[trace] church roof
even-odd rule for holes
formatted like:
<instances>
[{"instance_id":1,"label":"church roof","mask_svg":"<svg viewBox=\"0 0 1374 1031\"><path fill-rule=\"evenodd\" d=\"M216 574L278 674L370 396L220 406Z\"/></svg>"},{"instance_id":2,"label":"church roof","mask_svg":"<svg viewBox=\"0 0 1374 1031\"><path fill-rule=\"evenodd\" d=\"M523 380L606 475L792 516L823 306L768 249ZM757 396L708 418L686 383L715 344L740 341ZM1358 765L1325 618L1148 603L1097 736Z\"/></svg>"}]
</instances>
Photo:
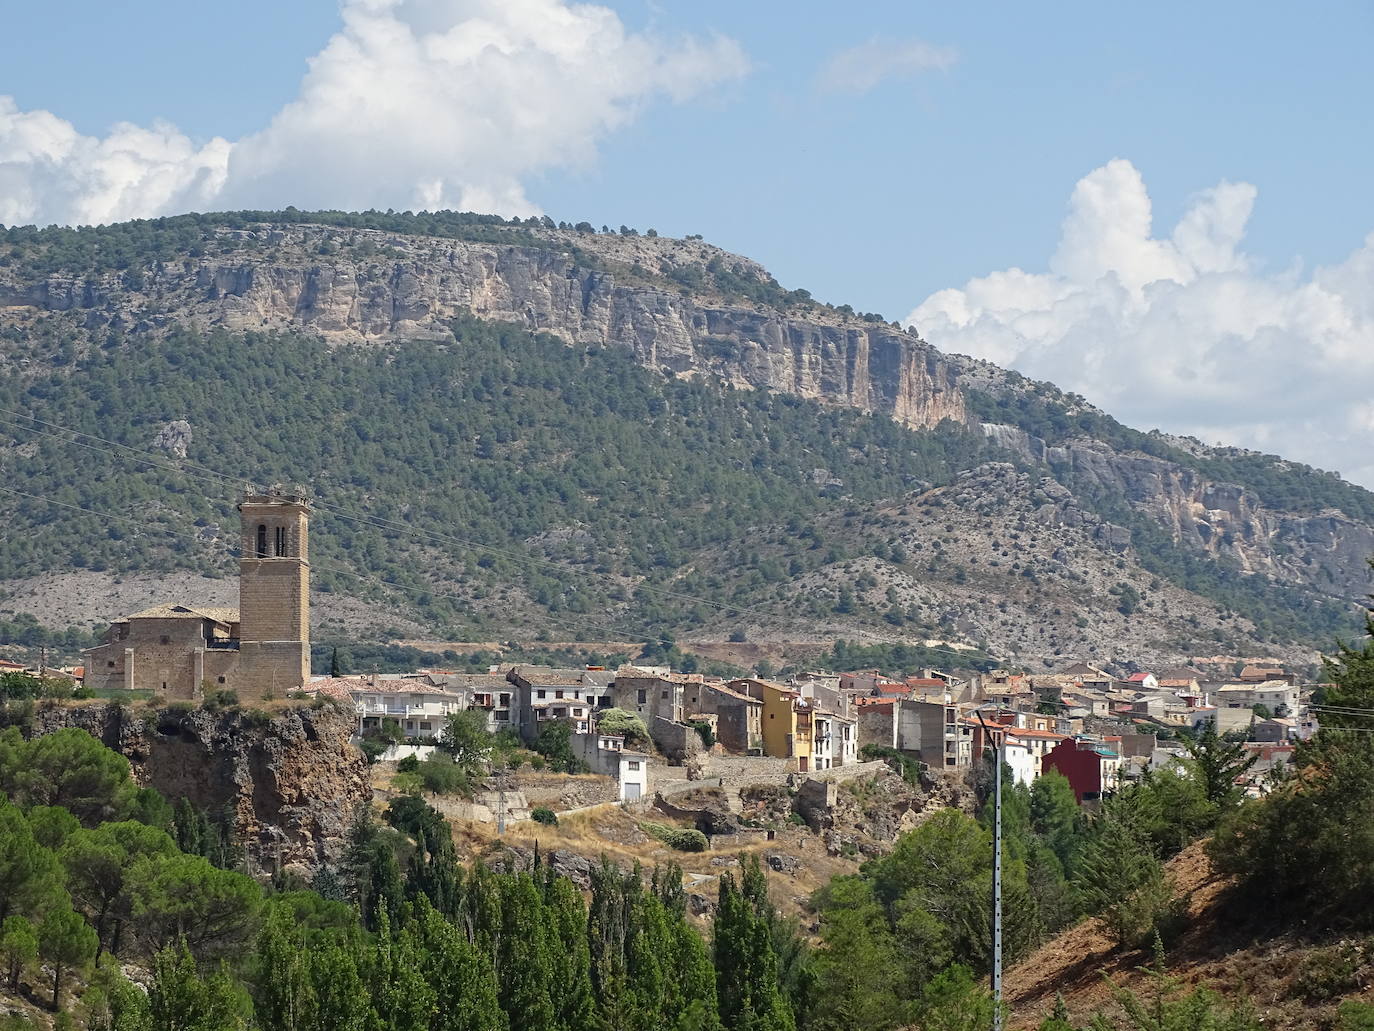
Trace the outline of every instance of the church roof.
<instances>
[{"instance_id":1,"label":"church roof","mask_svg":"<svg viewBox=\"0 0 1374 1031\"><path fill-rule=\"evenodd\" d=\"M175 618L198 619L209 619L228 625L239 621L239 612L238 608L220 607L193 607L170 603L152 607L126 617L125 621L137 619L164 619Z\"/></svg>"}]
</instances>

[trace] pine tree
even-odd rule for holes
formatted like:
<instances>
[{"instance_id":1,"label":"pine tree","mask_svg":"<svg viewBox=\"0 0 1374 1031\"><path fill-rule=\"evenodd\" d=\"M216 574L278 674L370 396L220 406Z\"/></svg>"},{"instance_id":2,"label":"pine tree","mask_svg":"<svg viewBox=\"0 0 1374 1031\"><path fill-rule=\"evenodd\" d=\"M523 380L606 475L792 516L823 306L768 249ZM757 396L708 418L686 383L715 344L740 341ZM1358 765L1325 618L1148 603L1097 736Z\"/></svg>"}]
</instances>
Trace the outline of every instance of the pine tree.
<instances>
[{"instance_id":1,"label":"pine tree","mask_svg":"<svg viewBox=\"0 0 1374 1031\"><path fill-rule=\"evenodd\" d=\"M37 932L29 920L21 916L9 916L0 925L0 960L3 964L3 975L10 994L18 994L21 975L25 967L36 959L38 954L38 943Z\"/></svg>"},{"instance_id":2,"label":"pine tree","mask_svg":"<svg viewBox=\"0 0 1374 1031\"><path fill-rule=\"evenodd\" d=\"M53 993L52 1006L54 1010L59 1008L61 988L64 974L81 968L93 959L98 946L96 934L80 915L69 908L55 908L44 917L37 930L38 955L49 962L53 972Z\"/></svg>"},{"instance_id":3,"label":"pine tree","mask_svg":"<svg viewBox=\"0 0 1374 1031\"><path fill-rule=\"evenodd\" d=\"M1140 903L1156 901L1166 885L1163 867L1147 843L1124 819L1119 817L1109 808L1100 819L1095 833L1081 854L1076 880L1085 912L1101 917L1121 947L1132 944L1151 928L1156 913Z\"/></svg>"}]
</instances>

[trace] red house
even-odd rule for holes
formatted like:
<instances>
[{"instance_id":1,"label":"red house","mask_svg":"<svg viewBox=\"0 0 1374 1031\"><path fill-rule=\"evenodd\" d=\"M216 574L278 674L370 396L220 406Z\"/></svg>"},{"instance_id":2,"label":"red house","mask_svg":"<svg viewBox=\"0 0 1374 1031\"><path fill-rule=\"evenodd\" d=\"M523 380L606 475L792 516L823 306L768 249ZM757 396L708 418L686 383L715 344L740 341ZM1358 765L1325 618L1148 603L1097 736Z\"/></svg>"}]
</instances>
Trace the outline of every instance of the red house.
<instances>
[{"instance_id":1,"label":"red house","mask_svg":"<svg viewBox=\"0 0 1374 1031\"><path fill-rule=\"evenodd\" d=\"M1079 803L1098 800L1105 793L1113 791L1117 786L1121 757L1106 741L1080 738L1066 738L1044 755L1041 761L1041 772L1056 770L1067 778Z\"/></svg>"}]
</instances>

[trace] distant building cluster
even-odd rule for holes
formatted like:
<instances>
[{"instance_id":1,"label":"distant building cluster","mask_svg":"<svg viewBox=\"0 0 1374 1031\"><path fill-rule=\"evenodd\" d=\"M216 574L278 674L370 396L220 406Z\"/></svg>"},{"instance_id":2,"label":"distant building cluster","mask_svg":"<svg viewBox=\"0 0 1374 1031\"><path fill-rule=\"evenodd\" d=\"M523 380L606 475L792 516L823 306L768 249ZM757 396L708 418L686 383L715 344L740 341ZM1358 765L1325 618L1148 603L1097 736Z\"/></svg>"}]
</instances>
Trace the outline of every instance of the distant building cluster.
<instances>
[{"instance_id":1,"label":"distant building cluster","mask_svg":"<svg viewBox=\"0 0 1374 1031\"><path fill-rule=\"evenodd\" d=\"M549 723L566 723L573 755L589 769L616 779L620 800L633 801L651 795L651 769L667 761L698 777L706 759L732 757L776 775L827 778L872 756L899 754L920 760L933 775L961 775L983 760L993 742L1000 741L1014 780L1027 785L1050 769L1067 777L1080 803L1092 804L1148 771L1175 763L1185 752L1177 737L1207 727L1243 738L1260 759L1247 774L1246 791L1262 793L1271 770L1289 761L1294 743L1317 732L1309 685L1275 665L1251 664L1225 679L1192 666L1114 675L1098 665L1079 661L1054 674L921 670L899 676L872 670L797 673L783 680L679 673L663 667L567 668L517 664L476 674L431 670L361 677L311 678L309 663L309 503L290 494L247 494L241 501L240 605L236 610L180 602L157 606L115 621L81 668L29 671L80 682L98 691L140 690L168 700L196 701L227 690L246 702L302 692L330 696L355 711L361 737L393 725L405 744L392 749L427 750L442 740L452 713L478 709L491 733L510 731L532 746ZM647 740L628 742L616 722L601 723L611 709L640 717ZM0 660L0 673L25 671L19 664Z\"/></svg>"}]
</instances>

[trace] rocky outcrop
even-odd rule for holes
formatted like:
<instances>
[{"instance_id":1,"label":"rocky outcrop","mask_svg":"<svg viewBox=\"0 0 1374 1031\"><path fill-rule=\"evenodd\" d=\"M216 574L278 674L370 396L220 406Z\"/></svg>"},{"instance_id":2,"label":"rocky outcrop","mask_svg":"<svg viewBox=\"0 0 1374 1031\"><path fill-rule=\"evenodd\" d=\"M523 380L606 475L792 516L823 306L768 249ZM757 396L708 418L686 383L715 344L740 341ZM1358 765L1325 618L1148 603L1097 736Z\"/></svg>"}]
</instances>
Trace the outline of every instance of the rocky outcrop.
<instances>
[{"instance_id":1,"label":"rocky outcrop","mask_svg":"<svg viewBox=\"0 0 1374 1031\"><path fill-rule=\"evenodd\" d=\"M1333 509L1313 514L1291 513L1268 507L1254 492L1238 484L1213 481L1187 465L1139 452L1120 452L1104 442L1083 437L1055 447L1010 425L983 424L984 434L999 446L1029 460L1047 466L1059 483L1041 481L1042 504L1055 506L1041 509L1040 516L1074 526L1093 519L1075 500L1075 496L1116 496L1160 524L1176 541L1193 550L1234 561L1242 571L1313 584L1326 594L1357 598L1368 592L1368 569L1365 561L1374 551L1374 528ZM1103 523L1099 541L1109 550L1122 551L1131 544L1129 530Z\"/></svg>"},{"instance_id":2,"label":"rocky outcrop","mask_svg":"<svg viewBox=\"0 0 1374 1031\"><path fill-rule=\"evenodd\" d=\"M236 816L236 830L255 875L291 868L307 871L338 860L354 811L372 798L366 760L348 740L355 724L352 715L328 703L318 708L304 706L273 713L236 709L217 711L168 707L134 711L116 704L72 706L52 705L37 712L33 731L37 736L70 726L83 729L129 759L137 783L157 789L170 803L186 797L196 806L216 813L230 807Z\"/></svg>"},{"instance_id":3,"label":"rocky outcrop","mask_svg":"<svg viewBox=\"0 0 1374 1031\"><path fill-rule=\"evenodd\" d=\"M152 441L152 446L178 458L186 458L192 438L192 428L189 422L182 420L175 420L164 425Z\"/></svg>"},{"instance_id":4,"label":"rocky outcrop","mask_svg":"<svg viewBox=\"0 0 1374 1031\"><path fill-rule=\"evenodd\" d=\"M92 331L149 332L173 323L243 330L305 329L343 340L364 341L400 336L447 335L443 322L465 313L554 334L575 345L625 348L643 364L672 376L710 374L745 389L766 389L888 415L911 427L932 427L944 420L965 421L964 400L951 365L913 333L810 304L788 313L678 286L669 276L699 262L713 262L747 281L761 282L767 274L746 259L682 240L594 238L603 253L589 253L580 234L546 233L539 246L472 242L286 225L233 235L240 249L119 273L92 275L54 274L35 282L5 281L0 270L0 307L72 312Z\"/></svg>"}]
</instances>

